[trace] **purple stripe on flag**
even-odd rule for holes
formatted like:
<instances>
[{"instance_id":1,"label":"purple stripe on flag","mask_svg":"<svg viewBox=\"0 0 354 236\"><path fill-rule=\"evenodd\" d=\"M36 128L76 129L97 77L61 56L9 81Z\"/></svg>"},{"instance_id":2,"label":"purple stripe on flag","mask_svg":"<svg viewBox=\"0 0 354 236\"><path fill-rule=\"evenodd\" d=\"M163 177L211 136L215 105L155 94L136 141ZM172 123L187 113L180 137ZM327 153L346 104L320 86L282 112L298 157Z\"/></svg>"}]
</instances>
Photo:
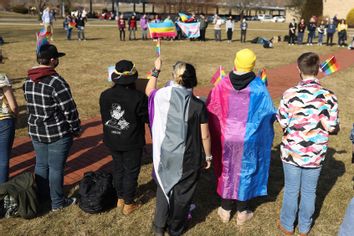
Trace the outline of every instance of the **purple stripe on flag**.
<instances>
[{"instance_id":1,"label":"purple stripe on flag","mask_svg":"<svg viewBox=\"0 0 354 236\"><path fill-rule=\"evenodd\" d=\"M240 91L233 90L229 96L228 109L229 113L226 122L225 130L224 157L224 171L229 172L224 174L229 179L225 179L224 184L225 188L223 192L223 198L228 199L237 199L240 178L239 174L241 170L244 144L244 139L246 131L246 125L248 118L248 112L250 100L250 91L249 87L248 87Z\"/></svg>"},{"instance_id":2,"label":"purple stripe on flag","mask_svg":"<svg viewBox=\"0 0 354 236\"><path fill-rule=\"evenodd\" d=\"M148 109L149 115L150 127L151 129L153 125L154 115L154 100L156 93L159 90L155 89L157 90L153 90L150 95L148 99Z\"/></svg>"}]
</instances>

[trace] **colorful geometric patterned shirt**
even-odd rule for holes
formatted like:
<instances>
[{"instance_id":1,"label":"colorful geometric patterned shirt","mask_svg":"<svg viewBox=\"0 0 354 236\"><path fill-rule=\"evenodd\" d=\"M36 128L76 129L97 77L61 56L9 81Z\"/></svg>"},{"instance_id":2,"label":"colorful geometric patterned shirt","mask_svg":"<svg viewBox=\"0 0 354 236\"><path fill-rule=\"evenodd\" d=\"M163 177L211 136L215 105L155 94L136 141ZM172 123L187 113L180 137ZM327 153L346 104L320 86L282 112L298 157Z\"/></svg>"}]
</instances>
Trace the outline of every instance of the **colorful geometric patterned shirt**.
<instances>
[{"instance_id":1,"label":"colorful geometric patterned shirt","mask_svg":"<svg viewBox=\"0 0 354 236\"><path fill-rule=\"evenodd\" d=\"M313 78L301 81L298 85L287 90L283 95L277 114L277 118L284 132L281 145L281 155L282 161L297 166L307 168L313 168L320 167L325 158L325 155L327 150L329 133L333 132L339 124L337 97L330 91L322 87L317 78Z\"/></svg>"}]
</instances>

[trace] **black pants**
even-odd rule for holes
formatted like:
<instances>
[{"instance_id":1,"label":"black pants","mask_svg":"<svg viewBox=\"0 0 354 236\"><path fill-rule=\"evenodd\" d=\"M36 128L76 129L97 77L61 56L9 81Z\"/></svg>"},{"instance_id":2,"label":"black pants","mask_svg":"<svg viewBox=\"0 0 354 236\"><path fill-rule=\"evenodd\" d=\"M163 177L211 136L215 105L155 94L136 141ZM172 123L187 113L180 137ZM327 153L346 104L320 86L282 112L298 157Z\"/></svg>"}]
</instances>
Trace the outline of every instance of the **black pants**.
<instances>
[{"instance_id":1,"label":"black pants","mask_svg":"<svg viewBox=\"0 0 354 236\"><path fill-rule=\"evenodd\" d=\"M289 42L287 43L291 44L295 44L295 39L296 35L293 33L289 33Z\"/></svg>"},{"instance_id":2,"label":"black pants","mask_svg":"<svg viewBox=\"0 0 354 236\"><path fill-rule=\"evenodd\" d=\"M249 205L249 201L239 201L231 199L222 199L221 203L221 207L225 210L233 210L234 208L235 202L237 206L237 211L242 212L248 210L250 210Z\"/></svg>"},{"instance_id":3,"label":"black pants","mask_svg":"<svg viewBox=\"0 0 354 236\"><path fill-rule=\"evenodd\" d=\"M233 32L231 28L228 28L227 33L227 37L228 41L231 41L232 40Z\"/></svg>"},{"instance_id":4,"label":"black pants","mask_svg":"<svg viewBox=\"0 0 354 236\"><path fill-rule=\"evenodd\" d=\"M206 39L205 40L206 29L200 29L200 41L205 41Z\"/></svg>"},{"instance_id":5,"label":"black pants","mask_svg":"<svg viewBox=\"0 0 354 236\"><path fill-rule=\"evenodd\" d=\"M158 183L156 198L156 207L154 221L154 226L156 230L160 231L163 229L168 228L168 231L171 236L181 235L185 228L190 206L191 205L193 196L197 185L197 181L199 177L199 173L200 172L196 171L186 179L181 181L174 187L172 191L172 196L168 199L170 199L170 204L168 204L167 200L161 188Z\"/></svg>"},{"instance_id":6,"label":"black pants","mask_svg":"<svg viewBox=\"0 0 354 236\"><path fill-rule=\"evenodd\" d=\"M333 34L329 34L328 32L327 37L327 46L330 46L328 45L332 46L333 44Z\"/></svg>"},{"instance_id":7,"label":"black pants","mask_svg":"<svg viewBox=\"0 0 354 236\"><path fill-rule=\"evenodd\" d=\"M247 31L245 30L241 30L241 44L242 42L245 43L246 41L246 35Z\"/></svg>"},{"instance_id":8,"label":"black pants","mask_svg":"<svg viewBox=\"0 0 354 236\"><path fill-rule=\"evenodd\" d=\"M138 150L126 151L115 151L111 150L113 161L114 168L113 175L113 182L117 193L117 197L124 200L127 205L133 203L136 192L137 184L138 177L140 172L142 152L143 149L136 149Z\"/></svg>"},{"instance_id":9,"label":"black pants","mask_svg":"<svg viewBox=\"0 0 354 236\"><path fill-rule=\"evenodd\" d=\"M125 30L119 30L120 34L120 41L125 41Z\"/></svg>"}]
</instances>

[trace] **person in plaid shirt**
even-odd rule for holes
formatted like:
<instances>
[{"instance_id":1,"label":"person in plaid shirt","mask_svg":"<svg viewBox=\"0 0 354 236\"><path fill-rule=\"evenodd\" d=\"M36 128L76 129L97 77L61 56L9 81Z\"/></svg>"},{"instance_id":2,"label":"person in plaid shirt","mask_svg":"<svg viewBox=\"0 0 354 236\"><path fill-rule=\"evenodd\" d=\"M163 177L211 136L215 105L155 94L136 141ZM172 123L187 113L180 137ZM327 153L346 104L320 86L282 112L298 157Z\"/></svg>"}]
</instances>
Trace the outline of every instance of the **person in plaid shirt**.
<instances>
[{"instance_id":1,"label":"person in plaid shirt","mask_svg":"<svg viewBox=\"0 0 354 236\"><path fill-rule=\"evenodd\" d=\"M37 61L40 65L32 68L28 72L28 77L23 85L24 95L27 102L28 124L29 133L36 153L36 161L35 168L36 180L41 200L47 200L49 193L53 212L76 202L76 199L64 197L63 189L64 171L64 166L73 142L73 137L79 136L81 129L79 115L68 84L55 70L59 63L59 57L66 55L63 53L59 53L54 45L41 45L41 47L37 55Z\"/></svg>"},{"instance_id":2,"label":"person in plaid shirt","mask_svg":"<svg viewBox=\"0 0 354 236\"><path fill-rule=\"evenodd\" d=\"M283 162L283 166L285 182L283 202L278 227L281 231L287 235L292 235L294 232L294 223L298 211L298 224L300 235L307 235L311 228L312 222L312 218L315 208L316 189L321 169L322 162L324 161L328 145L329 134L334 134L339 131L339 124L337 99L334 93L322 87L319 81L316 77L319 71L320 61L318 54L311 53L305 53L298 58L298 68L302 81L296 86L289 89L284 93L278 110L277 117L278 121L284 132L281 145L281 158ZM300 193L300 204L298 207L298 199Z\"/></svg>"}]
</instances>

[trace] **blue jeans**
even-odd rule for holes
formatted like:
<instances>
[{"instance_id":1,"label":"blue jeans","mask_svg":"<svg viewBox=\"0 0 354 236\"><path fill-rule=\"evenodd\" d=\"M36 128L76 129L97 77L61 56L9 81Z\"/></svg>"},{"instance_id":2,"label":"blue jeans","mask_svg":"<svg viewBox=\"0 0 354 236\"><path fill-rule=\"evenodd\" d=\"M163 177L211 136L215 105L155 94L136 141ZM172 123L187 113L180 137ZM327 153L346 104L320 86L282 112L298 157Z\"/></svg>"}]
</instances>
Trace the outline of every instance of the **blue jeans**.
<instances>
[{"instance_id":1,"label":"blue jeans","mask_svg":"<svg viewBox=\"0 0 354 236\"><path fill-rule=\"evenodd\" d=\"M67 31L67 39L70 40L71 40L71 36L73 28L69 27L68 27L66 31Z\"/></svg>"},{"instance_id":2,"label":"blue jeans","mask_svg":"<svg viewBox=\"0 0 354 236\"><path fill-rule=\"evenodd\" d=\"M283 168L285 181L284 193L282 207L280 215L280 220L281 224L286 230L290 231L294 231L294 224L296 216L298 212L298 225L300 233L309 233L312 223L312 217L315 210L316 190L319 177L321 171L321 167L317 168L302 168L289 164L283 162ZM298 205L298 200L300 194L300 205Z\"/></svg>"},{"instance_id":3,"label":"blue jeans","mask_svg":"<svg viewBox=\"0 0 354 236\"><path fill-rule=\"evenodd\" d=\"M318 43L321 44L323 43L323 36L324 34L323 33L319 33L318 36Z\"/></svg>"},{"instance_id":4,"label":"blue jeans","mask_svg":"<svg viewBox=\"0 0 354 236\"><path fill-rule=\"evenodd\" d=\"M338 236L349 236L353 235L354 229L354 199L353 197L346 211L346 213L342 224L339 231Z\"/></svg>"},{"instance_id":5,"label":"blue jeans","mask_svg":"<svg viewBox=\"0 0 354 236\"><path fill-rule=\"evenodd\" d=\"M297 41L298 45L304 44L303 43L303 41L304 33L299 32L298 35Z\"/></svg>"},{"instance_id":6,"label":"blue jeans","mask_svg":"<svg viewBox=\"0 0 354 236\"><path fill-rule=\"evenodd\" d=\"M11 119L8 119L0 120L0 185L8 180L9 170L9 163L10 155L14 139L15 131L15 120L10 118Z\"/></svg>"},{"instance_id":7,"label":"blue jeans","mask_svg":"<svg viewBox=\"0 0 354 236\"><path fill-rule=\"evenodd\" d=\"M34 149L36 153L36 157L35 172L39 195L40 199L43 200L47 198L50 193L50 200L51 198L52 209L54 209L62 207L64 202L64 194L63 190L64 176L64 169L67 158L71 147L73 142L73 139L71 135L68 135L52 143L43 143L33 140L32 141Z\"/></svg>"},{"instance_id":8,"label":"blue jeans","mask_svg":"<svg viewBox=\"0 0 354 236\"><path fill-rule=\"evenodd\" d=\"M313 43L313 39L315 36L315 32L311 31L308 33L308 38L307 42L308 44L312 44Z\"/></svg>"}]
</instances>

